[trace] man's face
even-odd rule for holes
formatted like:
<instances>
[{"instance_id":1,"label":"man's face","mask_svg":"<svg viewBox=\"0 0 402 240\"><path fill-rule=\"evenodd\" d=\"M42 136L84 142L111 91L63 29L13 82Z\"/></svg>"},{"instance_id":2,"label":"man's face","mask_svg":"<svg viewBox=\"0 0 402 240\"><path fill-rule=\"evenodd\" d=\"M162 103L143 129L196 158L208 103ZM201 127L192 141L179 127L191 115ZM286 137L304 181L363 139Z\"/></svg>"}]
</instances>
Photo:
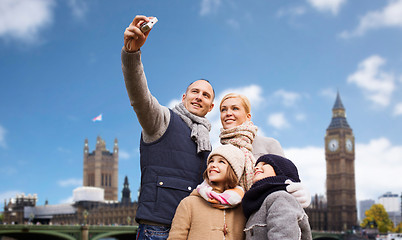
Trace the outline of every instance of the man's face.
<instances>
[{"instance_id":1,"label":"man's face","mask_svg":"<svg viewBox=\"0 0 402 240\"><path fill-rule=\"evenodd\" d=\"M207 81L203 80L198 80L193 83L188 87L187 92L183 94L182 101L185 107L189 112L201 117L204 117L207 113L211 111L214 105L213 100L214 95L212 86Z\"/></svg>"}]
</instances>

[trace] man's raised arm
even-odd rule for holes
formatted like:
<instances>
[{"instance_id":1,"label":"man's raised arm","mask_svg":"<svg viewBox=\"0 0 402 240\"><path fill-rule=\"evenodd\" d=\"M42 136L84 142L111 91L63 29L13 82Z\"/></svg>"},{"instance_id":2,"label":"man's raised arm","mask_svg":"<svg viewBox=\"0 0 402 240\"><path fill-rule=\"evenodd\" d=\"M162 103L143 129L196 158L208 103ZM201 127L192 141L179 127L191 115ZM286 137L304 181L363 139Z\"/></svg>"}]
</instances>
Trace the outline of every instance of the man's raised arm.
<instances>
[{"instance_id":1,"label":"man's raised arm","mask_svg":"<svg viewBox=\"0 0 402 240\"><path fill-rule=\"evenodd\" d=\"M167 107L160 105L155 97L152 96L148 88L146 78L141 60L141 53L140 49L144 44L150 32L150 31L143 33L140 29L141 24L150 20L150 18L143 16L136 16L124 33L124 44L121 55L123 73L127 91L132 106L143 129L143 140L146 142L151 142L160 138L166 130L168 126L170 118L170 113Z\"/></svg>"}]
</instances>

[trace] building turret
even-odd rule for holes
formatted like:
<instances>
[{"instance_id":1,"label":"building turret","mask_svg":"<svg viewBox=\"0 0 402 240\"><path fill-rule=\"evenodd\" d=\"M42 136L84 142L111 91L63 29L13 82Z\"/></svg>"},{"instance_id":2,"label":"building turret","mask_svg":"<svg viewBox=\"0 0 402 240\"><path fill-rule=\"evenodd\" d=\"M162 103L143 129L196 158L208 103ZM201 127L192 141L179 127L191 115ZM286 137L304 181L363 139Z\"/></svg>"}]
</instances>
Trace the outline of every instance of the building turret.
<instances>
[{"instance_id":1,"label":"building turret","mask_svg":"<svg viewBox=\"0 0 402 240\"><path fill-rule=\"evenodd\" d=\"M125 176L124 184L122 192L122 196L121 203L123 204L127 204L131 203L131 191L129 187L128 178L129 177Z\"/></svg>"},{"instance_id":2,"label":"building turret","mask_svg":"<svg viewBox=\"0 0 402 240\"><path fill-rule=\"evenodd\" d=\"M116 138L114 142L113 152L109 152L106 148L106 144L104 140L99 136L97 138L95 150L91 153L89 152L88 141L89 140L85 139L84 148L84 167L83 186L97 187L105 189L105 200L116 201L118 200L118 142Z\"/></svg>"}]
</instances>

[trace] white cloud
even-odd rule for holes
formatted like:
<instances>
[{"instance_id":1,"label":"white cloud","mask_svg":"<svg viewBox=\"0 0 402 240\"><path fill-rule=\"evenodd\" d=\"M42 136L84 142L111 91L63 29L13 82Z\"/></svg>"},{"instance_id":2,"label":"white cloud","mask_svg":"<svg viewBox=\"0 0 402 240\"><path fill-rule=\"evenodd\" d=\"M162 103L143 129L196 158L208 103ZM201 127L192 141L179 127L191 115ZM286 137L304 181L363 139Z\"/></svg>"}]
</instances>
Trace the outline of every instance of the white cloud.
<instances>
[{"instance_id":1,"label":"white cloud","mask_svg":"<svg viewBox=\"0 0 402 240\"><path fill-rule=\"evenodd\" d=\"M237 20L233 19L230 19L226 20L226 23L231 27L235 29L239 29L240 28L240 24Z\"/></svg>"},{"instance_id":2,"label":"white cloud","mask_svg":"<svg viewBox=\"0 0 402 240\"><path fill-rule=\"evenodd\" d=\"M371 139L369 143L357 143L355 149L356 149L355 162L356 196L358 200L370 199L377 200L380 195L386 192L390 191L394 193L398 193L402 190L398 177L402 171L402 146L395 146L386 138ZM323 147L308 146L301 148L290 148L284 149L287 158L291 159L298 168L300 177L303 183L312 195L319 194L325 194L326 190L326 169L325 152Z\"/></svg>"},{"instance_id":3,"label":"white cloud","mask_svg":"<svg viewBox=\"0 0 402 240\"><path fill-rule=\"evenodd\" d=\"M298 6L300 7L283 8L279 9L276 14L277 17L292 16L300 16L305 14L306 10L304 7Z\"/></svg>"},{"instance_id":4,"label":"white cloud","mask_svg":"<svg viewBox=\"0 0 402 240\"><path fill-rule=\"evenodd\" d=\"M300 94L293 92L288 91L281 89L279 90L277 90L274 94L275 97L279 97L282 101L282 104L286 106L292 106L301 98Z\"/></svg>"},{"instance_id":5,"label":"white cloud","mask_svg":"<svg viewBox=\"0 0 402 240\"><path fill-rule=\"evenodd\" d=\"M17 194L21 194L22 192L18 190L13 190L11 191L1 192L0 195L0 202L1 200L4 204L4 200L7 200L7 203L11 198L15 198Z\"/></svg>"},{"instance_id":6,"label":"white cloud","mask_svg":"<svg viewBox=\"0 0 402 240\"><path fill-rule=\"evenodd\" d=\"M381 28L386 27L402 27L402 0L391 0L384 8L378 11L373 11L368 13L361 18L359 24L355 30L351 31L344 31L339 35L343 38L347 38L364 35L368 30Z\"/></svg>"},{"instance_id":7,"label":"white cloud","mask_svg":"<svg viewBox=\"0 0 402 240\"><path fill-rule=\"evenodd\" d=\"M123 150L119 150L119 158L122 159L129 159L131 157L129 153L128 152Z\"/></svg>"},{"instance_id":8,"label":"white cloud","mask_svg":"<svg viewBox=\"0 0 402 240\"><path fill-rule=\"evenodd\" d=\"M330 12L334 15L337 15L340 9L341 5L345 3L347 1L345 0L308 0L308 4L309 2L312 7L321 12Z\"/></svg>"},{"instance_id":9,"label":"white cloud","mask_svg":"<svg viewBox=\"0 0 402 240\"><path fill-rule=\"evenodd\" d=\"M7 132L5 128L1 125L0 126L0 147L5 148L7 148L7 144L5 138Z\"/></svg>"},{"instance_id":10,"label":"white cloud","mask_svg":"<svg viewBox=\"0 0 402 240\"><path fill-rule=\"evenodd\" d=\"M71 179L62 180L58 181L59 186L63 187L74 186L82 186L82 184L83 180L81 179L69 178Z\"/></svg>"},{"instance_id":11,"label":"white cloud","mask_svg":"<svg viewBox=\"0 0 402 240\"><path fill-rule=\"evenodd\" d=\"M38 39L40 30L51 24L53 16L52 9L55 4L53 0L2 0L0 3L0 37L17 39L26 42L33 42Z\"/></svg>"},{"instance_id":12,"label":"white cloud","mask_svg":"<svg viewBox=\"0 0 402 240\"><path fill-rule=\"evenodd\" d=\"M295 115L295 119L298 121L303 121L307 119L307 116L303 113L299 113Z\"/></svg>"},{"instance_id":13,"label":"white cloud","mask_svg":"<svg viewBox=\"0 0 402 240\"><path fill-rule=\"evenodd\" d=\"M299 176L303 184L312 195L318 194L322 195L326 193L326 170L325 153L323 147L308 146L301 148L288 148L284 149L286 157L293 161L298 168Z\"/></svg>"},{"instance_id":14,"label":"white cloud","mask_svg":"<svg viewBox=\"0 0 402 240\"><path fill-rule=\"evenodd\" d=\"M330 99L335 99L336 97L336 93L337 95L336 91L330 88L326 88L328 89L322 89L319 93L319 95L326 97Z\"/></svg>"},{"instance_id":15,"label":"white cloud","mask_svg":"<svg viewBox=\"0 0 402 240\"><path fill-rule=\"evenodd\" d=\"M401 192L401 183L398 177L402 171L402 146L393 146L391 142L386 138L382 138L370 140L368 144L360 143L356 144L356 177L357 195L359 199L365 199L369 198L377 200L378 197L382 194L389 191L396 193Z\"/></svg>"},{"instance_id":16,"label":"white cloud","mask_svg":"<svg viewBox=\"0 0 402 240\"><path fill-rule=\"evenodd\" d=\"M203 16L207 15L213 12L216 12L219 7L221 4L221 0L202 0L201 3L200 15Z\"/></svg>"},{"instance_id":17,"label":"white cloud","mask_svg":"<svg viewBox=\"0 0 402 240\"><path fill-rule=\"evenodd\" d=\"M268 118L267 123L277 129L282 129L290 127L290 125L286 119L284 113L280 112L281 113L274 113L269 115Z\"/></svg>"},{"instance_id":18,"label":"white cloud","mask_svg":"<svg viewBox=\"0 0 402 240\"><path fill-rule=\"evenodd\" d=\"M356 72L348 76L347 82L356 84L360 88L363 90L367 98L375 104L381 106L388 106L390 102L391 95L395 88L394 81L395 78L393 74L385 72L380 69L386 62L386 60L377 55L373 55L359 63L358 68Z\"/></svg>"},{"instance_id":19,"label":"white cloud","mask_svg":"<svg viewBox=\"0 0 402 240\"><path fill-rule=\"evenodd\" d=\"M402 115L402 102L397 104L396 105L394 108L394 112L392 113L396 116Z\"/></svg>"},{"instance_id":20,"label":"white cloud","mask_svg":"<svg viewBox=\"0 0 402 240\"><path fill-rule=\"evenodd\" d=\"M71 9L74 16L79 19L83 18L88 9L87 3L81 0L80 1L74 0L69 0L68 3L68 4Z\"/></svg>"},{"instance_id":21,"label":"white cloud","mask_svg":"<svg viewBox=\"0 0 402 240\"><path fill-rule=\"evenodd\" d=\"M180 99L172 99L167 105L167 107L172 109L173 108L178 104L183 101L179 100Z\"/></svg>"}]
</instances>

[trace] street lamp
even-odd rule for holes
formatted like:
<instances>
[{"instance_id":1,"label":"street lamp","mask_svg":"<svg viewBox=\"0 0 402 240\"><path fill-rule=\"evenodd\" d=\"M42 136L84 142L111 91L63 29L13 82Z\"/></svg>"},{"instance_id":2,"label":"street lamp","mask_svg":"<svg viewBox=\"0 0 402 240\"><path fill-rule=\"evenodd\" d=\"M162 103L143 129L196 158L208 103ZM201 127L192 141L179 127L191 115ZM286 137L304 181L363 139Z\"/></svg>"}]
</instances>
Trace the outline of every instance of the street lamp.
<instances>
[{"instance_id":1,"label":"street lamp","mask_svg":"<svg viewBox=\"0 0 402 240\"><path fill-rule=\"evenodd\" d=\"M83 212L84 221L84 225L87 225L87 218L89 214L89 212L85 209Z\"/></svg>"},{"instance_id":2,"label":"street lamp","mask_svg":"<svg viewBox=\"0 0 402 240\"><path fill-rule=\"evenodd\" d=\"M35 216L31 211L28 223L33 224L33 221Z\"/></svg>"}]
</instances>

